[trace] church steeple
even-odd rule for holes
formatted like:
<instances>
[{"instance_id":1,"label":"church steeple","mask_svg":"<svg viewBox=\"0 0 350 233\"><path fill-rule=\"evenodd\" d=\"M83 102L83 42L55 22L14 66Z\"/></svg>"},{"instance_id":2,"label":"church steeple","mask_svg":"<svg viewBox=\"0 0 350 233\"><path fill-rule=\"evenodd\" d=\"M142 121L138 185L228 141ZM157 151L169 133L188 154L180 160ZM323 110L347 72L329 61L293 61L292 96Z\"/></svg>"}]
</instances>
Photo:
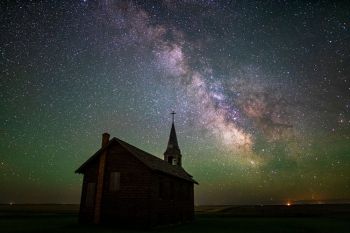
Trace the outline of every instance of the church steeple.
<instances>
[{"instance_id":1,"label":"church steeple","mask_svg":"<svg viewBox=\"0 0 350 233\"><path fill-rule=\"evenodd\" d=\"M181 166L181 158L182 156L179 147L177 139L176 132L174 124L174 115L176 114L174 111L170 114L172 114L172 124L169 139L166 151L164 153L164 160L171 164Z\"/></svg>"}]
</instances>

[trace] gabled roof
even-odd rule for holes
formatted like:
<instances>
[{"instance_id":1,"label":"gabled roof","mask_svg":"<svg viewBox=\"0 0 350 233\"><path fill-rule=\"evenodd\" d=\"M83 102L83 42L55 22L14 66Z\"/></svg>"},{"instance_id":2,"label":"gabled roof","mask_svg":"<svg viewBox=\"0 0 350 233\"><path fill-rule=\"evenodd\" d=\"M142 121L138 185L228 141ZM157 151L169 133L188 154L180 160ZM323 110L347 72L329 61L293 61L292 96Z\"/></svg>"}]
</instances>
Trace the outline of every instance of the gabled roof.
<instances>
[{"instance_id":1,"label":"gabled roof","mask_svg":"<svg viewBox=\"0 0 350 233\"><path fill-rule=\"evenodd\" d=\"M132 155L145 165L152 170L157 171L189 181L198 184L192 177L189 173L188 173L181 167L176 165L172 165L165 161L136 147L129 144L115 137L110 140L108 144L100 149L76 170L75 173L83 173L85 167L99 157L99 156L105 149L109 148L112 144L117 143L127 150Z\"/></svg>"}]
</instances>

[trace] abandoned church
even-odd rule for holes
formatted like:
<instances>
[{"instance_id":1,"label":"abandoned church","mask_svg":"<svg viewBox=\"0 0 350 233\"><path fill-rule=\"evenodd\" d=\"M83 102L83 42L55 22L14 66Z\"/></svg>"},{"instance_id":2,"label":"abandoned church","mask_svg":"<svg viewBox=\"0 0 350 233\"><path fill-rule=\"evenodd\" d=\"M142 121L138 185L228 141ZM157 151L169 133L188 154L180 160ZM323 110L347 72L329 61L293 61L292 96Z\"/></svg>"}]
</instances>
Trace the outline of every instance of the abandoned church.
<instances>
[{"instance_id":1,"label":"abandoned church","mask_svg":"<svg viewBox=\"0 0 350 233\"><path fill-rule=\"evenodd\" d=\"M194 184L199 184L182 167L182 156L179 148L173 119L169 140L167 147L164 153L164 160L150 154L115 137L110 140L110 136L107 132L102 135L102 147L75 171L84 175L83 180L80 208L79 221L83 223L92 223L127 224L145 226L152 226L170 224L174 224L193 220L194 216Z\"/></svg>"}]
</instances>

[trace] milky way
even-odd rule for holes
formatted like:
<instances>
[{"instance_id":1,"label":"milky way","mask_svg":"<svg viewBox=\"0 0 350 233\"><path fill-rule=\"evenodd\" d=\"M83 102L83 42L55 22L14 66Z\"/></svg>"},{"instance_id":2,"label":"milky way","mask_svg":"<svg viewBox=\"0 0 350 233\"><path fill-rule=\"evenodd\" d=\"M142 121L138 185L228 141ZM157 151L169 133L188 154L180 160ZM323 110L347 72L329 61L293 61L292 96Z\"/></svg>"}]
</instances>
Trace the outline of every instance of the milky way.
<instances>
[{"instance_id":1,"label":"milky way","mask_svg":"<svg viewBox=\"0 0 350 233\"><path fill-rule=\"evenodd\" d=\"M176 125L185 168L201 183L196 189L196 204L267 203L279 203L302 200L342 200L350 198L350 93L349 76L350 58L349 6L339 3L317 2L255 2L186 0L180 1L96 1L27 2L3 3L1 9L1 31L0 132L1 136L0 157L0 185L7 188L0 198L0 202L79 202L81 179L73 171L99 148L101 134L106 131L160 157L164 151L170 127L170 111L176 110Z\"/></svg>"}]
</instances>

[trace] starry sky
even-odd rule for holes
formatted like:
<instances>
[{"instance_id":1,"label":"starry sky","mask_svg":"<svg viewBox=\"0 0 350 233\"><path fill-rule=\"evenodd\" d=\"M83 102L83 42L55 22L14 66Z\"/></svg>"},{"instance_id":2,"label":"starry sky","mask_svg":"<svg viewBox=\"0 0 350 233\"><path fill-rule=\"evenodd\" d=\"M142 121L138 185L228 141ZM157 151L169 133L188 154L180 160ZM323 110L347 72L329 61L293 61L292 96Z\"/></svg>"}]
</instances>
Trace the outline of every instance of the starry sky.
<instances>
[{"instance_id":1,"label":"starry sky","mask_svg":"<svg viewBox=\"0 0 350 233\"><path fill-rule=\"evenodd\" d=\"M213 204L254 204L294 202L300 200L350 200L350 5L344 1L316 1L162 0L152 1L130 0L83 0L79 1L2 1L0 11L0 203L79 203L82 176L73 172L100 147L102 133L107 132L157 156L162 158L170 132L172 110L176 111L175 123L184 166L201 185L195 187L195 201L196 205Z\"/></svg>"}]
</instances>

